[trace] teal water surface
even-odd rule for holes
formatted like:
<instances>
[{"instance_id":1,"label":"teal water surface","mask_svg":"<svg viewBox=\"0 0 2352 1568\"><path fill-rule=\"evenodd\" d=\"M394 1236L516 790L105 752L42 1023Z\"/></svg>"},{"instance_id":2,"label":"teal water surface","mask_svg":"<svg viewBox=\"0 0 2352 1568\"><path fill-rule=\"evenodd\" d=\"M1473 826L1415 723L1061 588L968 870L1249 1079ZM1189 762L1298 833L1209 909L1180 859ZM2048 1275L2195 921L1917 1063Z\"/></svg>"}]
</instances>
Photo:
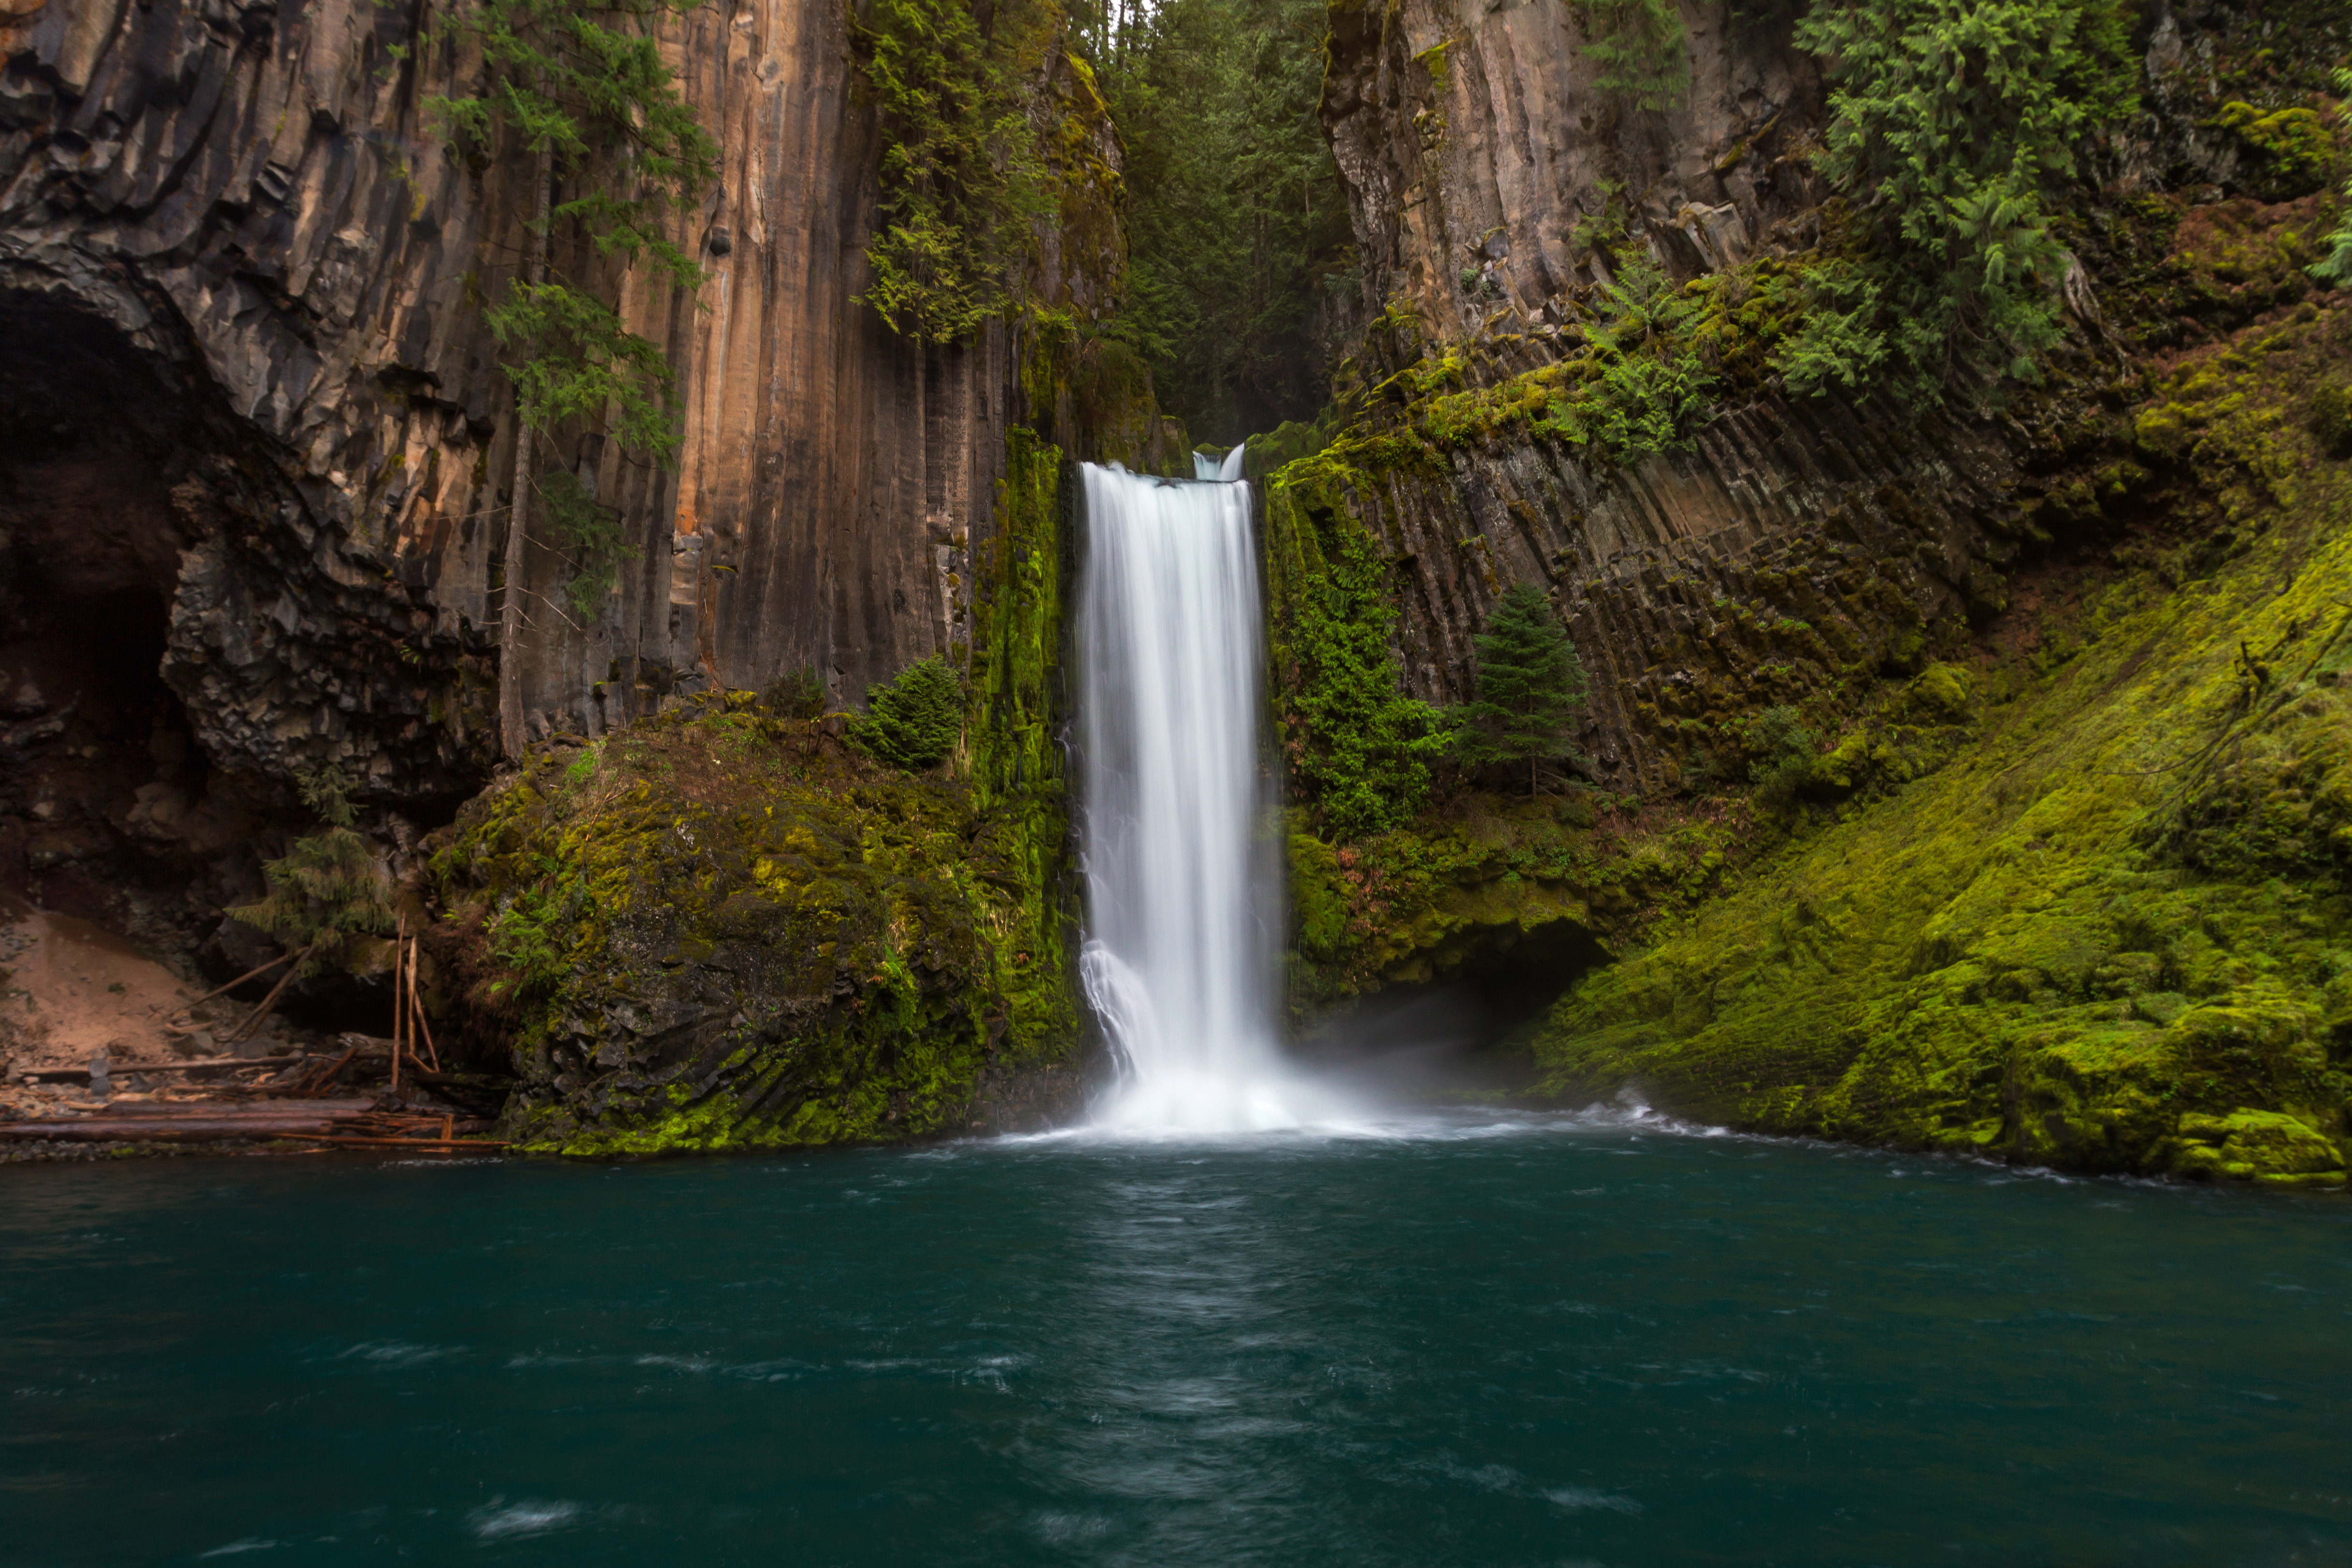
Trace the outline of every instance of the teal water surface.
<instances>
[{"instance_id":1,"label":"teal water surface","mask_svg":"<svg viewBox=\"0 0 2352 1568\"><path fill-rule=\"evenodd\" d=\"M1967 1164L1679 1132L1650 1119L1459 1116L1360 1135L1155 1146L1052 1140L639 1166L222 1159L0 1170L0 1561L10 1564L361 1562L935 1564L2352 1563L2352 1203L2235 1191L2049 1178Z\"/></svg>"}]
</instances>

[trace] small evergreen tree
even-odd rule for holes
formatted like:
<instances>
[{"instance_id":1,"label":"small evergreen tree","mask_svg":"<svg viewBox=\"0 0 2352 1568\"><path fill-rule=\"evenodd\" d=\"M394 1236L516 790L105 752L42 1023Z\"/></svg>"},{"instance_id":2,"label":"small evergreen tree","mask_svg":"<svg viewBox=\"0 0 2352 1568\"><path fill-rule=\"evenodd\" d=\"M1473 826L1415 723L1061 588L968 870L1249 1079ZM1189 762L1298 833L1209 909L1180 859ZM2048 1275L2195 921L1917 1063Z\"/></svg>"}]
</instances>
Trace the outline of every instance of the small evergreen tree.
<instances>
[{"instance_id":1,"label":"small evergreen tree","mask_svg":"<svg viewBox=\"0 0 2352 1568\"><path fill-rule=\"evenodd\" d=\"M263 866L269 891L258 902L229 909L232 917L277 937L289 950L305 954L293 975L314 974L331 964L356 967L360 938L389 932L395 925L391 877L353 825L355 814L348 800L349 780L331 765L301 775L301 797L325 823L320 831L292 841L285 856Z\"/></svg>"},{"instance_id":2,"label":"small evergreen tree","mask_svg":"<svg viewBox=\"0 0 2352 1568\"><path fill-rule=\"evenodd\" d=\"M2326 242L2329 247L2329 254L2308 268L2311 276L2339 287L2352 287L2352 182L2348 182L2344 192L2346 204L2341 224ZM2336 69L2333 81L2340 93L2352 99L2352 68Z\"/></svg>"},{"instance_id":3,"label":"small evergreen tree","mask_svg":"<svg viewBox=\"0 0 2352 1568\"><path fill-rule=\"evenodd\" d=\"M1477 653L1477 699L1457 710L1462 727L1455 741L1456 757L1470 764L1528 762L1531 794L1536 791L1542 760L1579 756L1568 728L1583 710L1586 679L1578 652L1542 590L1523 582L1507 590L1488 613L1486 631L1475 638Z\"/></svg>"},{"instance_id":4,"label":"small evergreen tree","mask_svg":"<svg viewBox=\"0 0 2352 1568\"><path fill-rule=\"evenodd\" d=\"M961 680L943 656L934 654L906 670L891 684L868 689L871 715L852 721L850 741L877 759L915 772L934 767L951 753L961 737L963 694Z\"/></svg>"}]
</instances>

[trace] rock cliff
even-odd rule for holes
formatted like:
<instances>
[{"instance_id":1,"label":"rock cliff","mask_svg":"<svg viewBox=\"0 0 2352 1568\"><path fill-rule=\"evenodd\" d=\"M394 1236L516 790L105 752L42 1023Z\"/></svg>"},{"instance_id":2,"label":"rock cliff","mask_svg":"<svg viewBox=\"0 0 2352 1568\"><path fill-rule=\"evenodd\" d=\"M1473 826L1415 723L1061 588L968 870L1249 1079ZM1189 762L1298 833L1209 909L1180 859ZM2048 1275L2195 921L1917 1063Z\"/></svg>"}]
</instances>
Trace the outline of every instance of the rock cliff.
<instances>
[{"instance_id":1,"label":"rock cliff","mask_svg":"<svg viewBox=\"0 0 2352 1568\"><path fill-rule=\"evenodd\" d=\"M2335 827L2342 785L2319 737L2340 727L2336 449L2312 438L2343 357L2341 302L2305 275L2336 215L2344 141L2324 69L2347 42L2336 11L2160 5L2138 18L2142 113L2097 138L2056 231L2069 248L2063 343L2038 383L1973 416L1790 394L1744 339L1760 277L1818 244L1836 204L1810 170L1822 86L1779 20L1684 5L1688 53L1671 110L1651 110L1599 82L1591 13L1574 7L1405 4L1337 7L1323 111L1349 183L1374 325L1359 362L1351 424L1266 477L1278 684L1292 751L1332 773L1332 715L1369 715L1350 639L1381 638L1407 693L1442 703L1469 695L1479 617L1512 580L1547 585L1591 674L1584 793L1527 802L1470 789L1351 839L1309 787L1292 838L1294 1003L1304 1016L1362 990L1466 976L1486 991L1532 967L1582 979L1526 1035L1550 1093L1581 1097L1628 1088L1741 1124L1925 1145L2059 1165L2341 1184L2347 1124L2345 999L2331 952L2347 919ZM1618 462L1545 418L1628 251L1649 257L1690 301L1717 394L1685 448Z\"/></svg>"},{"instance_id":2,"label":"rock cliff","mask_svg":"<svg viewBox=\"0 0 2352 1568\"><path fill-rule=\"evenodd\" d=\"M9 16L0 130L0 308L7 311L12 574L41 593L77 598L134 587L171 605L164 671L214 763L279 773L298 762L341 761L386 800L445 796L478 781L488 758L481 695L491 601L505 587L501 516L512 442L511 397L478 308L514 269L527 204L503 164L478 173L443 148L422 102L470 68L446 47L405 54L434 16L362 5L114 4L22 6ZM956 638L1019 387L1010 334L945 350L898 340L857 303L878 146L839 7L755 4L687 12L661 40L690 105L723 143L721 180L677 234L709 271L698 298L626 285L625 319L669 349L685 396L684 446L674 474L632 464L592 436L553 454L621 511L635 557L602 610L578 622L562 612L560 555L535 540L514 578L530 602L526 692L532 729L597 733L680 689L758 686L787 669L814 669L842 700ZM1084 69L1058 55L1039 63L1041 112L1066 118L1065 205L1116 200L1116 144ZM1073 220L1041 235L1038 297L1083 319L1108 308L1122 267L1116 225ZM77 524L100 512L110 518L97 543Z\"/></svg>"},{"instance_id":3,"label":"rock cliff","mask_svg":"<svg viewBox=\"0 0 2352 1568\"><path fill-rule=\"evenodd\" d=\"M0 883L125 923L121 885L226 854L282 809L297 768L338 764L378 810L436 818L484 781L496 757L497 622L503 594L524 596L523 677L529 734L595 737L677 696L812 672L838 704L923 656L969 641L1009 426L1028 418L1072 449L1091 437L1060 388L1031 411L1022 373L1038 346L1003 326L959 349L900 340L859 304L880 134L859 82L844 9L775 1L698 7L667 19L659 44L692 110L720 142L719 179L673 235L707 269L697 297L603 272L628 326L666 348L683 399L683 444L674 470L635 462L590 432L542 443L541 462L571 468L620 517L628 556L609 597L583 616L565 601L572 563L542 537L506 559L514 400L482 316L524 254L528 159L470 166L445 146L426 100L468 88L480 62L433 34L435 6L48 1L0 13L0 652L19 785L0 800ZM1109 308L1121 280L1117 143L1089 76L1055 41L1030 65L1034 114L1050 137L1061 221L1038 226L1032 298L1079 325ZM251 880L250 857L151 925L184 942Z\"/></svg>"}]
</instances>

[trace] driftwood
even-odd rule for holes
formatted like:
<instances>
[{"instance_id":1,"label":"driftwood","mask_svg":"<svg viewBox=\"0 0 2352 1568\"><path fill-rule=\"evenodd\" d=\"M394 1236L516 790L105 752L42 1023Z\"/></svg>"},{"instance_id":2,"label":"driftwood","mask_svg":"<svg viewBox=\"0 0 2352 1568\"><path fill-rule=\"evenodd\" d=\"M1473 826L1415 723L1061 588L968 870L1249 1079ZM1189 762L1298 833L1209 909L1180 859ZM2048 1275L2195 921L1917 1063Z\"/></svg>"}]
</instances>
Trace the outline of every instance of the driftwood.
<instances>
[{"instance_id":1,"label":"driftwood","mask_svg":"<svg viewBox=\"0 0 2352 1568\"><path fill-rule=\"evenodd\" d=\"M289 1140L320 1143L343 1146L380 1147L434 1152L487 1149L502 1149L512 1145L506 1142L469 1139L415 1139L343 1134L289 1133L279 1135Z\"/></svg>"},{"instance_id":2,"label":"driftwood","mask_svg":"<svg viewBox=\"0 0 2352 1568\"><path fill-rule=\"evenodd\" d=\"M422 1032L431 1069L437 1073L441 1069L436 1049L422 1004L416 980L416 951L419 940L413 937L410 941L410 960L407 971L407 978L410 1015L416 1026Z\"/></svg>"},{"instance_id":3,"label":"driftwood","mask_svg":"<svg viewBox=\"0 0 2352 1568\"><path fill-rule=\"evenodd\" d=\"M302 964L307 961L318 945L315 939L297 956L293 964L251 1015L228 1033L227 1040L232 1043L248 1035L274 1007L278 997L300 972Z\"/></svg>"},{"instance_id":4,"label":"driftwood","mask_svg":"<svg viewBox=\"0 0 2352 1568\"><path fill-rule=\"evenodd\" d=\"M313 1078L307 1079L295 1092L314 1096L322 1094L334 1079L359 1053L359 1046L353 1045L321 1072Z\"/></svg>"},{"instance_id":5,"label":"driftwood","mask_svg":"<svg viewBox=\"0 0 2352 1568\"><path fill-rule=\"evenodd\" d=\"M173 1014L187 1012L194 1008L221 996L239 986L262 975L295 957L290 953L282 955L233 979L195 999L173 1009Z\"/></svg>"}]
</instances>

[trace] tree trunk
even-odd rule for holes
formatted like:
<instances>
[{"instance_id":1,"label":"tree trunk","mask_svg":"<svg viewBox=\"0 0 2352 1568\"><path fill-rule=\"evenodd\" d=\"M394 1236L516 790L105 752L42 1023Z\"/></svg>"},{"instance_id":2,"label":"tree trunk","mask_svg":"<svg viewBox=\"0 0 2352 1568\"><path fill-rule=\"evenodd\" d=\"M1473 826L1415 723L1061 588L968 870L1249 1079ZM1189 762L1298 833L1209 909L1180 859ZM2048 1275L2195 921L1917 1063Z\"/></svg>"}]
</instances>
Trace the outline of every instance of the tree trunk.
<instances>
[{"instance_id":1,"label":"tree trunk","mask_svg":"<svg viewBox=\"0 0 2352 1568\"><path fill-rule=\"evenodd\" d=\"M520 757L525 744L521 653L523 579L530 482L530 456L535 445L534 434L524 421L520 388L518 384L511 507L505 549L504 582L499 638L499 719L501 753L510 759ZM527 285L543 283L549 247L548 215L551 203L552 146L540 150L523 277Z\"/></svg>"}]
</instances>

